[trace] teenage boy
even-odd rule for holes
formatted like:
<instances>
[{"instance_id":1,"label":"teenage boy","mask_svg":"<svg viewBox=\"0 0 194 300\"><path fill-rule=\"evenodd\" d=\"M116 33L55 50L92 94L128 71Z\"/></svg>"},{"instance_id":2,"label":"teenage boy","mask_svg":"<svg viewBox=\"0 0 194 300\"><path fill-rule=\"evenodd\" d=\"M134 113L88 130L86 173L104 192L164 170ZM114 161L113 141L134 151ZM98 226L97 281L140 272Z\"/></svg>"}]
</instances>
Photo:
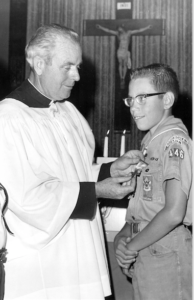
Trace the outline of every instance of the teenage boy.
<instances>
[{"instance_id":1,"label":"teenage boy","mask_svg":"<svg viewBox=\"0 0 194 300\"><path fill-rule=\"evenodd\" d=\"M181 299L188 300L192 299L192 239L191 234L187 227L191 224L192 212L191 208L192 164L192 145L186 128L180 119L175 118L172 114L172 108L178 97L179 86L176 74L169 66L161 64L153 64L133 71L129 85L129 97L123 100L130 109L131 114L139 130L148 131L142 141L142 151L148 164L137 179L137 187L134 196L130 199L124 227L114 239L117 260L127 276L132 275L132 280L135 300L174 300ZM137 251L138 255L133 265L128 262L128 256L133 251ZM130 267L135 268L132 273Z\"/></svg>"}]
</instances>

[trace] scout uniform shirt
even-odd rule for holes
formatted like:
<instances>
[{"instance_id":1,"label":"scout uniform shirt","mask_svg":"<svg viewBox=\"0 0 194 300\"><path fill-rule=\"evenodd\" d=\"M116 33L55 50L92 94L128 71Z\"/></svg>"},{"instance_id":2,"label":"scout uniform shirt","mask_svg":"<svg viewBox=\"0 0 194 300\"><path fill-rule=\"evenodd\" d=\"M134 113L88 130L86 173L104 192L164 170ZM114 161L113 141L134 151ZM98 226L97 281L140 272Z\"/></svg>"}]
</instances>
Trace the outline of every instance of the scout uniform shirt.
<instances>
[{"instance_id":1,"label":"scout uniform shirt","mask_svg":"<svg viewBox=\"0 0 194 300\"><path fill-rule=\"evenodd\" d=\"M142 151L145 156L145 160L148 164L148 167L144 168L139 178L137 176L137 189L134 197L130 199L126 217L126 221L130 223L133 222L141 222L143 227L154 218L157 213L165 206L165 181L174 178L181 182L181 187L188 199L187 209L185 217L183 221L184 225L191 225L192 221L192 212L191 205L192 197L191 193L192 177L192 150L191 139L189 138L187 130L181 120L170 116L159 125L153 135L152 137L149 131L142 141Z\"/></svg>"}]
</instances>

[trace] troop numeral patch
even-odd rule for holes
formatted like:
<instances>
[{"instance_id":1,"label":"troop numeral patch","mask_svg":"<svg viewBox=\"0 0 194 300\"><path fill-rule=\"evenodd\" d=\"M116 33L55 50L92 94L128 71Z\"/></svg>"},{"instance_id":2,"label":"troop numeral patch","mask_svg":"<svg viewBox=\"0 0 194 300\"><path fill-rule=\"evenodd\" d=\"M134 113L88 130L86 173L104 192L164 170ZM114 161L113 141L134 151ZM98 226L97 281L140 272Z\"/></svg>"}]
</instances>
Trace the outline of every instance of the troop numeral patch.
<instances>
[{"instance_id":1,"label":"troop numeral patch","mask_svg":"<svg viewBox=\"0 0 194 300\"><path fill-rule=\"evenodd\" d=\"M169 156L170 158L175 157L180 157L182 160L184 157L184 151L181 149L177 148L173 148L169 150Z\"/></svg>"}]
</instances>

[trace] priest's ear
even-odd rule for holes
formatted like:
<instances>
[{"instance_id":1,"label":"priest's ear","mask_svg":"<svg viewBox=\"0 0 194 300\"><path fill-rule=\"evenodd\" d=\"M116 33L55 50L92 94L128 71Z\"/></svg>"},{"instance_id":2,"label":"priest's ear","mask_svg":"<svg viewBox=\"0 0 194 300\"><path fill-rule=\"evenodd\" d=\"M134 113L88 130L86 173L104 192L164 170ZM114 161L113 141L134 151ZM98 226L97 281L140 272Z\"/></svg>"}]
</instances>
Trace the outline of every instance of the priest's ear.
<instances>
[{"instance_id":1,"label":"priest's ear","mask_svg":"<svg viewBox=\"0 0 194 300\"><path fill-rule=\"evenodd\" d=\"M170 91L168 92L166 92L163 98L164 108L164 109L168 110L168 109L172 108L173 104L174 104L175 98L174 94Z\"/></svg>"},{"instance_id":2,"label":"priest's ear","mask_svg":"<svg viewBox=\"0 0 194 300\"><path fill-rule=\"evenodd\" d=\"M33 65L34 65L34 69L37 74L37 75L41 75L44 69L45 65L45 60L39 56L35 56L33 60L34 60Z\"/></svg>"}]
</instances>

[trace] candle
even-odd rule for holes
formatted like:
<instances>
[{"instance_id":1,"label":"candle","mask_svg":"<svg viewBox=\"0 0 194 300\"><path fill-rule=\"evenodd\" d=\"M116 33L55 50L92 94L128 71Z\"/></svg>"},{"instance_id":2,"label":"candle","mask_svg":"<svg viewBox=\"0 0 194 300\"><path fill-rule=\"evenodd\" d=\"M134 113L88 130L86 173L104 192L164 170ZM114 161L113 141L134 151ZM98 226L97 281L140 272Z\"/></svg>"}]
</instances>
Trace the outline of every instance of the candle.
<instances>
[{"instance_id":1,"label":"candle","mask_svg":"<svg viewBox=\"0 0 194 300\"><path fill-rule=\"evenodd\" d=\"M122 156L125 152L125 134L126 130L124 130L122 135L121 138L121 143L120 152L120 156Z\"/></svg>"},{"instance_id":2,"label":"candle","mask_svg":"<svg viewBox=\"0 0 194 300\"><path fill-rule=\"evenodd\" d=\"M110 130L108 130L104 140L104 146L103 155L104 157L108 157L108 135Z\"/></svg>"}]
</instances>

